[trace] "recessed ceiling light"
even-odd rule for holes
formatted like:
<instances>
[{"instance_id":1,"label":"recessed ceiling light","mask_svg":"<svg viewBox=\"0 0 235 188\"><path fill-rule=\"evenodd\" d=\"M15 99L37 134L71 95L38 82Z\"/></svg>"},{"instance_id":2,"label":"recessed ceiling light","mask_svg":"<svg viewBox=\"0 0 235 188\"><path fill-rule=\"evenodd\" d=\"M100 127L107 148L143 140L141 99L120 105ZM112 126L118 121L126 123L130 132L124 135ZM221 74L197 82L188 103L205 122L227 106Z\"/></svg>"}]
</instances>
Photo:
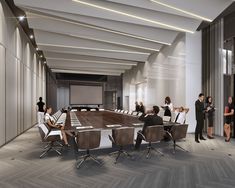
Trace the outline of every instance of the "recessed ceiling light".
<instances>
[{"instance_id":1,"label":"recessed ceiling light","mask_svg":"<svg viewBox=\"0 0 235 188\"><path fill-rule=\"evenodd\" d=\"M82 1L78 0L72 0L72 1L85 5L100 9L111 12L125 16L133 18L147 22L162 26L167 28L180 31L190 33L194 34L193 33L195 32L187 29L186 29L175 26L174 26L157 21L149 19L135 15L126 13L126 12L119 11L105 7L101 6L95 4Z\"/></svg>"},{"instance_id":2,"label":"recessed ceiling light","mask_svg":"<svg viewBox=\"0 0 235 188\"><path fill-rule=\"evenodd\" d=\"M44 61L44 65L45 64L48 62Z\"/></svg>"},{"instance_id":3,"label":"recessed ceiling light","mask_svg":"<svg viewBox=\"0 0 235 188\"><path fill-rule=\"evenodd\" d=\"M189 15L193 17L202 20L200 19L210 22L214 21L208 18L206 18L202 16L189 12L173 6L166 4L156 0L150 0L150 1L166 7L172 9L183 13Z\"/></svg>"},{"instance_id":4,"label":"recessed ceiling light","mask_svg":"<svg viewBox=\"0 0 235 188\"><path fill-rule=\"evenodd\" d=\"M39 49L37 46L36 48L37 52Z\"/></svg>"},{"instance_id":5,"label":"recessed ceiling light","mask_svg":"<svg viewBox=\"0 0 235 188\"><path fill-rule=\"evenodd\" d=\"M33 39L35 37L32 35L30 35L30 39Z\"/></svg>"},{"instance_id":6,"label":"recessed ceiling light","mask_svg":"<svg viewBox=\"0 0 235 188\"><path fill-rule=\"evenodd\" d=\"M17 18L21 21L23 21L25 18L25 16L20 16Z\"/></svg>"},{"instance_id":7,"label":"recessed ceiling light","mask_svg":"<svg viewBox=\"0 0 235 188\"><path fill-rule=\"evenodd\" d=\"M44 55L40 55L41 59L43 56Z\"/></svg>"}]
</instances>

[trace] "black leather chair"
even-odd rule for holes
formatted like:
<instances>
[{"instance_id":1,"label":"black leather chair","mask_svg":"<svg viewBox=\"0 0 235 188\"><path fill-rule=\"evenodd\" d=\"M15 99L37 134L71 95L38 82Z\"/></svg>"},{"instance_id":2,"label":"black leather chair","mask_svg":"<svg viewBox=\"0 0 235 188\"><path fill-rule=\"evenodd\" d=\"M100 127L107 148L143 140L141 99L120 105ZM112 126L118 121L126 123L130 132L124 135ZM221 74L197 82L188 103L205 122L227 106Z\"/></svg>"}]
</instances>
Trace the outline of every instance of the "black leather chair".
<instances>
[{"instance_id":1,"label":"black leather chair","mask_svg":"<svg viewBox=\"0 0 235 188\"><path fill-rule=\"evenodd\" d=\"M86 130L80 131L78 132L76 141L77 143L78 149L82 149L86 150L86 155L79 157L83 159L81 161L77 160L77 168L80 168L83 163L88 159L90 159L94 161L99 164L101 164L97 159L90 154L90 150L93 149L98 148L100 145L101 135L101 131L97 129L94 129L90 130Z\"/></svg>"},{"instance_id":2,"label":"black leather chair","mask_svg":"<svg viewBox=\"0 0 235 188\"><path fill-rule=\"evenodd\" d=\"M173 126L170 131L169 134L171 137L173 141L174 152L175 154L176 148L177 147L181 149L186 152L189 152L177 144L176 143L177 140L180 140L186 138L188 126L188 124L177 124Z\"/></svg>"},{"instance_id":3,"label":"black leather chair","mask_svg":"<svg viewBox=\"0 0 235 188\"><path fill-rule=\"evenodd\" d=\"M164 126L160 125L153 125L155 126L150 126L146 127L146 128L143 134L140 130L137 134L140 136L141 136L144 141L148 142L147 151L146 159L147 158L149 158L151 151L151 150L155 151L159 153L163 156L164 154L160 151L152 146L153 141L154 142L158 142L161 141L164 137L165 132L164 130Z\"/></svg>"},{"instance_id":4,"label":"black leather chair","mask_svg":"<svg viewBox=\"0 0 235 188\"><path fill-rule=\"evenodd\" d=\"M117 163L117 161L121 154L124 154L129 157L132 157L127 151L123 150L123 147L126 146L131 145L133 144L134 136L134 128L132 127L121 127L112 130L112 137L110 134L109 137L110 141L115 145L119 147L119 150L109 154L113 155L111 154L117 154L117 156L115 160L115 163Z\"/></svg>"}]
</instances>

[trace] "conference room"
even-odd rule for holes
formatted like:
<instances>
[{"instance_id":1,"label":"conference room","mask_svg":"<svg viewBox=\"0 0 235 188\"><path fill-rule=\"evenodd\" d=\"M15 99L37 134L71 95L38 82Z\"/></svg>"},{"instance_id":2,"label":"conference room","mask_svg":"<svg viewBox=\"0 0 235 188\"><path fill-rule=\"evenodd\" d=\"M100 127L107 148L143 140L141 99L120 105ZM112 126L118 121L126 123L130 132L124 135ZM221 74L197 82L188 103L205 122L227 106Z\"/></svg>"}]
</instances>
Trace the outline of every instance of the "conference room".
<instances>
[{"instance_id":1,"label":"conference room","mask_svg":"<svg viewBox=\"0 0 235 188\"><path fill-rule=\"evenodd\" d=\"M62 187L128 187L207 188L214 187L223 188L234 187L235 163L234 158L235 154L234 101L234 36L235 4L233 0L71 0L0 0L0 154L0 187L34 187Z\"/></svg>"}]
</instances>

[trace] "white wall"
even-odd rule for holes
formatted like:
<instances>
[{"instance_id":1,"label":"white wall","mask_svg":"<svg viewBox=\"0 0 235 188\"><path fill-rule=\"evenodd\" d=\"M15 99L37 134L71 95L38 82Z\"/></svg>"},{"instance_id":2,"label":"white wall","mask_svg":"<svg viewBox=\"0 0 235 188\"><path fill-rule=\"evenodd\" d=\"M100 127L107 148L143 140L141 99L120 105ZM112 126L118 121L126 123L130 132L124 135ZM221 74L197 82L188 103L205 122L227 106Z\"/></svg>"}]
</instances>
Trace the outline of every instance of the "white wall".
<instances>
[{"instance_id":1,"label":"white wall","mask_svg":"<svg viewBox=\"0 0 235 188\"><path fill-rule=\"evenodd\" d=\"M36 123L36 106L35 106L39 96L43 96L45 100L45 77L42 76L45 72L43 66L38 60L33 47L17 21L4 1L0 1L0 107L0 146L9 141Z\"/></svg>"},{"instance_id":2,"label":"white wall","mask_svg":"<svg viewBox=\"0 0 235 188\"><path fill-rule=\"evenodd\" d=\"M187 122L189 125L188 131L190 132L194 132L195 130L196 125L195 116L195 102L198 98L199 93L201 93L202 87L202 59L201 36L201 32L196 32L193 34L186 34L186 81L186 88L185 92L186 100L186 106L190 108L190 110L187 116Z\"/></svg>"},{"instance_id":3,"label":"white wall","mask_svg":"<svg viewBox=\"0 0 235 188\"><path fill-rule=\"evenodd\" d=\"M187 123L189 123L189 127L188 132L193 132L195 128L195 122L194 103L197 98L196 96L200 93L201 85L201 33L196 33L192 35L180 33L176 38L174 42L171 46L167 46L162 49L160 53L156 53L149 56L148 61L135 67L130 70L125 72L123 76L123 96L130 96L130 109L127 109L127 106L124 102L124 109L131 110L135 109L134 101L138 100L142 100L147 109L151 109L153 105L162 105L166 96L170 96L175 107L183 106L191 108L187 117ZM133 87L136 87L134 94ZM159 114L162 115L162 110Z\"/></svg>"}]
</instances>

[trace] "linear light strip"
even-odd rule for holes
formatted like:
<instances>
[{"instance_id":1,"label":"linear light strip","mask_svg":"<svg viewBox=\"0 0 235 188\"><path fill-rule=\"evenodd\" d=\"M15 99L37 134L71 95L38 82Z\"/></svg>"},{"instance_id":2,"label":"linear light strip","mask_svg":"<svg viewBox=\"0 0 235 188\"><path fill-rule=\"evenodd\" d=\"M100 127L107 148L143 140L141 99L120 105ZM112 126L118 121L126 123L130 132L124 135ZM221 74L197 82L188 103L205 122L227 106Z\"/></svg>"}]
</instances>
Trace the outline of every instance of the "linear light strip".
<instances>
[{"instance_id":1,"label":"linear light strip","mask_svg":"<svg viewBox=\"0 0 235 188\"><path fill-rule=\"evenodd\" d=\"M134 48L138 48L151 51L159 52L159 50L157 49L150 48L139 46L127 44L115 42L111 41L103 40L95 38L87 37L79 36L70 34L70 36L83 39L94 40L100 42L102 42L112 44L125 46Z\"/></svg>"},{"instance_id":2,"label":"linear light strip","mask_svg":"<svg viewBox=\"0 0 235 188\"><path fill-rule=\"evenodd\" d=\"M135 35L130 34L117 31L112 30L99 27L86 24L84 24L76 22L66 20L52 17L47 16L43 15L41 15L27 11L31 14L41 17L46 18L53 20L60 21L67 23L68 23L81 26L89 28L98 30L112 33L120 35L129 37L138 39L147 41L151 42L158 43L166 45L171 45L171 43L169 43L161 41L151 39L144 37L142 37Z\"/></svg>"},{"instance_id":3,"label":"linear light strip","mask_svg":"<svg viewBox=\"0 0 235 188\"><path fill-rule=\"evenodd\" d=\"M202 20L200 19L210 22L214 21L210 19L196 14L186 11L176 7L172 6L169 5L156 0L150 0L150 1L166 7L177 11L181 12L185 14L187 14L194 17L199 19Z\"/></svg>"},{"instance_id":4,"label":"linear light strip","mask_svg":"<svg viewBox=\"0 0 235 188\"><path fill-rule=\"evenodd\" d=\"M92 63L103 64L108 64L117 65L130 66L134 66L138 64L136 63L124 63L108 62L102 61L86 60L74 59L58 58L47 57L47 60L61 60L66 61L67 59L67 61L82 62Z\"/></svg>"},{"instance_id":5,"label":"linear light strip","mask_svg":"<svg viewBox=\"0 0 235 188\"><path fill-rule=\"evenodd\" d=\"M97 8L111 12L122 15L133 18L144 21L155 24L166 27L171 29L180 31L185 32L192 33L193 35L194 31L189 30L167 24L162 23L157 21L152 20L138 16L130 14L123 12L108 8L94 4L78 0L72 0L72 1L85 5L90 6L96 8Z\"/></svg>"},{"instance_id":6,"label":"linear light strip","mask_svg":"<svg viewBox=\"0 0 235 188\"><path fill-rule=\"evenodd\" d=\"M85 71L80 71L76 70L78 71L68 70L62 70L56 69L52 69L51 68L52 72L63 73L70 73L85 74L96 74L111 75L120 75L121 73L120 74L118 73L109 72L105 73L106 72L99 72Z\"/></svg>"},{"instance_id":7,"label":"linear light strip","mask_svg":"<svg viewBox=\"0 0 235 188\"><path fill-rule=\"evenodd\" d=\"M40 46L45 46L60 47L68 48L79 49L89 50L100 51L115 52L121 53L136 54L145 55L149 55L150 53L139 52L133 51L127 51L119 50L103 49L97 48L81 47L72 46L60 45L49 44L41 43L37 43L39 47Z\"/></svg>"}]
</instances>

